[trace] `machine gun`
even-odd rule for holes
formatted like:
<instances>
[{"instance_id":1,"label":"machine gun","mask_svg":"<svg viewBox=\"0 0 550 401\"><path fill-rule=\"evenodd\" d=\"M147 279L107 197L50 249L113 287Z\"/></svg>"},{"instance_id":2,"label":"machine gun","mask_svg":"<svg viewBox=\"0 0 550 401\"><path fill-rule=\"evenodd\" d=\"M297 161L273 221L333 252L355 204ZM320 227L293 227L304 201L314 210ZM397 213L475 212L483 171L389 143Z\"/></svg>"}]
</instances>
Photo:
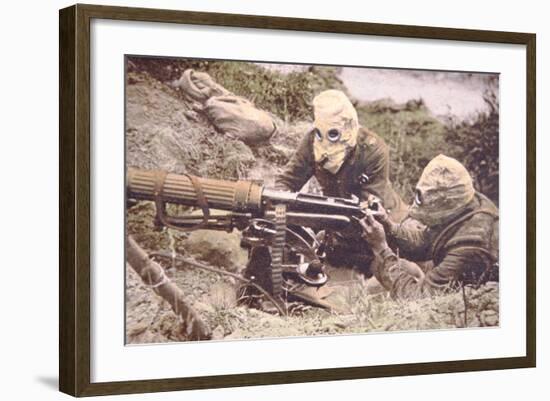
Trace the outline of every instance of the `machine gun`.
<instances>
[{"instance_id":1,"label":"machine gun","mask_svg":"<svg viewBox=\"0 0 550 401\"><path fill-rule=\"evenodd\" d=\"M291 292L290 283L298 282L310 286L322 286L329 280L324 268L325 246L323 239L316 238L315 231L324 230L353 230L360 232L356 219L364 217L365 213L357 199L347 199L273 190L251 181L234 181L200 178L185 174L180 175L161 171L152 171L129 168L127 174L127 200L132 201L146 200L155 202L157 223L178 230L189 231L197 229L222 230L229 232L236 228L242 232L241 246L249 250L249 260L245 274L277 299L282 299ZM202 208L202 216L192 215L175 216L168 213L166 204L172 204ZM224 214L211 213L211 209L223 210ZM372 201L369 208L376 209L378 204Z\"/></svg>"}]
</instances>

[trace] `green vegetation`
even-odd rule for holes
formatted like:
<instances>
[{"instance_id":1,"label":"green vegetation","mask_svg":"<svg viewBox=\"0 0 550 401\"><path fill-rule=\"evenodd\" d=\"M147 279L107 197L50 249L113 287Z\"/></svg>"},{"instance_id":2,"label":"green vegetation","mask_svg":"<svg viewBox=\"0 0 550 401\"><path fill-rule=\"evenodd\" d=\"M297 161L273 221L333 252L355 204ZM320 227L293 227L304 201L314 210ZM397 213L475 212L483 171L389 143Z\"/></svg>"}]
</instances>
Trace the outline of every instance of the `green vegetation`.
<instances>
[{"instance_id":1,"label":"green vegetation","mask_svg":"<svg viewBox=\"0 0 550 401\"><path fill-rule=\"evenodd\" d=\"M485 95L484 99L488 107L488 112L479 112L468 121L458 121L450 117L445 127L445 137L450 146L455 146L458 150L456 155L457 159L464 163L474 179L476 188L493 200L498 206L499 198L499 104L496 93L489 91Z\"/></svg>"},{"instance_id":2,"label":"green vegetation","mask_svg":"<svg viewBox=\"0 0 550 401\"><path fill-rule=\"evenodd\" d=\"M440 153L444 153L451 156L455 153L445 142L445 127L443 123L431 115L421 100L408 102L404 105L398 105L388 100L382 100L372 103L362 104L357 107L359 118L361 123L381 136L389 146L391 162L390 169L390 178L395 188L406 202L410 202L417 181L423 169L429 161Z\"/></svg>"},{"instance_id":3,"label":"green vegetation","mask_svg":"<svg viewBox=\"0 0 550 401\"><path fill-rule=\"evenodd\" d=\"M252 101L259 107L273 113L285 121L291 121L311 118L312 111L311 102L315 94L322 90L329 88L343 89L343 85L336 73L338 68L334 67L321 69L313 66L304 71L297 71L286 74L263 68L257 64L244 62L174 59L138 57L131 57L129 61L131 70L145 71L153 77L162 82L168 82L178 79L185 70L190 68L210 74L212 78L231 92L244 97Z\"/></svg>"},{"instance_id":4,"label":"green vegetation","mask_svg":"<svg viewBox=\"0 0 550 401\"><path fill-rule=\"evenodd\" d=\"M284 74L274 71L267 70L257 65L248 63L239 64L228 62L219 62L206 69L215 80L229 90L239 95L246 97L254 102L258 107L270 111L285 121L291 121L311 118L312 112L311 102L316 93L325 88L342 85L334 73L328 73L325 69L323 75L316 73L315 69L311 68L305 71Z\"/></svg>"},{"instance_id":5,"label":"green vegetation","mask_svg":"<svg viewBox=\"0 0 550 401\"><path fill-rule=\"evenodd\" d=\"M361 123L379 134L386 142L390 148L391 168L391 181L404 200L410 202L416 184L424 167L434 157L441 153L455 158L464 164L472 176L476 188L498 204L499 172L499 115L498 100L494 92L489 92L485 95L488 111L480 112L466 120L462 121L450 116L443 120L438 119L432 116L421 100L410 101L403 105L397 105L390 101L385 100L359 105L357 109Z\"/></svg>"}]
</instances>

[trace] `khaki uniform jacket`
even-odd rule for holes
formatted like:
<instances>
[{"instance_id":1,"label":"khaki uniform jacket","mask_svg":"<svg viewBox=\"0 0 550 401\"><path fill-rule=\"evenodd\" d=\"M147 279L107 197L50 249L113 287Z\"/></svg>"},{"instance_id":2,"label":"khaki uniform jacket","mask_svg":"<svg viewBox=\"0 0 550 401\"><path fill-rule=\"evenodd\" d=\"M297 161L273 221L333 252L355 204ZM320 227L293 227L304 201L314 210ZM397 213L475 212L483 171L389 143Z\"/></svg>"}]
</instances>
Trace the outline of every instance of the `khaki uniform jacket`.
<instances>
[{"instance_id":1,"label":"khaki uniform jacket","mask_svg":"<svg viewBox=\"0 0 550 401\"><path fill-rule=\"evenodd\" d=\"M452 288L457 284L465 285L470 284L476 285L488 281L498 281L499 238L498 233L498 209L489 199L477 192L472 202L464 211L447 223L433 228L427 228L409 220L401 225L396 224L388 231L388 237L404 259L400 259L392 252L388 250L377 256L374 269L375 275L385 288L396 298L410 298L432 294L439 291ZM425 261L432 260L434 266L425 273L424 279L419 280L407 273L406 264L412 261Z\"/></svg>"},{"instance_id":2,"label":"khaki uniform jacket","mask_svg":"<svg viewBox=\"0 0 550 401\"><path fill-rule=\"evenodd\" d=\"M337 174L333 174L316 165L313 154L314 133L310 132L304 137L296 152L280 175L276 179L276 188L294 192L299 191L311 177L315 176L321 186L325 196L349 198L353 195L357 196L361 201L367 200L369 193L380 198L385 208L394 221L402 221L408 209L399 196L394 190L389 180L389 153L387 145L378 135L364 128L360 128L358 135L356 148L347 158Z\"/></svg>"}]
</instances>

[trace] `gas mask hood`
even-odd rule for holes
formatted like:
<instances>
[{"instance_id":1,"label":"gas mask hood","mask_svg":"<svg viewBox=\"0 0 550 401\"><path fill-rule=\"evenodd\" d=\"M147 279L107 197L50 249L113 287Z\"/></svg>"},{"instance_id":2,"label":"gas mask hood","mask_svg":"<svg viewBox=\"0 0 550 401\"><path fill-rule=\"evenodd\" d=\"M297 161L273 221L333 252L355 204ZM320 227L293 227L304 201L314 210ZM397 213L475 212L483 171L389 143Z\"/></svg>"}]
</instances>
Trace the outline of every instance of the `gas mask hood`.
<instances>
[{"instance_id":1,"label":"gas mask hood","mask_svg":"<svg viewBox=\"0 0 550 401\"><path fill-rule=\"evenodd\" d=\"M439 155L430 161L423 172L416 187L415 198L409 210L409 216L428 226L434 226L445 222L462 212L474 198L475 194L471 176L463 165L455 159L443 155Z\"/></svg>"},{"instance_id":2,"label":"gas mask hood","mask_svg":"<svg viewBox=\"0 0 550 401\"><path fill-rule=\"evenodd\" d=\"M336 90L327 90L315 97L313 101L315 122L313 133L314 137L313 141L314 158L316 163L329 172L335 174L340 170L349 152L355 148L357 142L357 138L359 127L356 110L343 92Z\"/></svg>"}]
</instances>

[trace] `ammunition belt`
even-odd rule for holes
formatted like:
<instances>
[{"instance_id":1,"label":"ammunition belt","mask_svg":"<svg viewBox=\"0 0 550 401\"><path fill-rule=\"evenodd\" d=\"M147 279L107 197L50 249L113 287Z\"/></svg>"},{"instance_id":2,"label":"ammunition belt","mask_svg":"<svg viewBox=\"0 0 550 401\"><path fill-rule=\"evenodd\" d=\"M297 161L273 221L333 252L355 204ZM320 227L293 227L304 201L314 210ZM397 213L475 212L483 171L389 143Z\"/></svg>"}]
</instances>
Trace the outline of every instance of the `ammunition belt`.
<instances>
[{"instance_id":1,"label":"ammunition belt","mask_svg":"<svg viewBox=\"0 0 550 401\"><path fill-rule=\"evenodd\" d=\"M284 249L286 238L286 205L282 204L275 205L275 231L276 231L272 245L271 258L271 270L272 292L273 296L278 299L282 296L283 286L283 263Z\"/></svg>"}]
</instances>

